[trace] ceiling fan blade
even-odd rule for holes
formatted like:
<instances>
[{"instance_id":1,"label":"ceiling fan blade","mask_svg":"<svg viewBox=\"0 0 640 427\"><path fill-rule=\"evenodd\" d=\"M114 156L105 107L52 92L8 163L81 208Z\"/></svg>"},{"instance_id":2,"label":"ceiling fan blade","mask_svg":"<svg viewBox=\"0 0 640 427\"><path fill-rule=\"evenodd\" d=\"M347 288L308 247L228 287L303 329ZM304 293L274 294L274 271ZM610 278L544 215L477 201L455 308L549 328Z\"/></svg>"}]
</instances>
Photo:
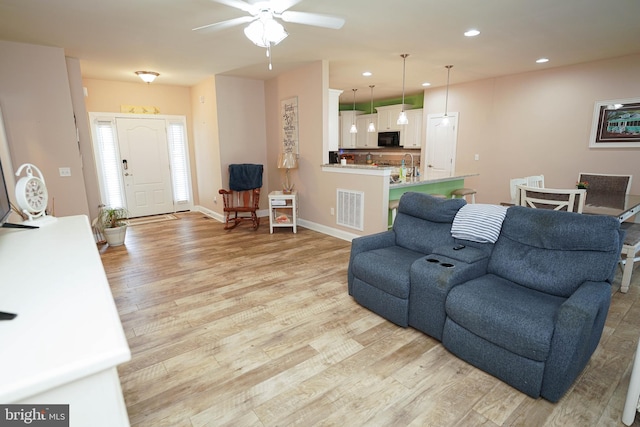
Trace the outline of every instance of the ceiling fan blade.
<instances>
[{"instance_id":1,"label":"ceiling fan blade","mask_svg":"<svg viewBox=\"0 0 640 427\"><path fill-rule=\"evenodd\" d=\"M272 9L276 14L280 14L299 3L302 0L271 0L271 3Z\"/></svg>"},{"instance_id":2,"label":"ceiling fan blade","mask_svg":"<svg viewBox=\"0 0 640 427\"><path fill-rule=\"evenodd\" d=\"M239 0L211 0L215 2L222 4L254 14L255 8L254 6L243 1Z\"/></svg>"},{"instance_id":3,"label":"ceiling fan blade","mask_svg":"<svg viewBox=\"0 0 640 427\"><path fill-rule=\"evenodd\" d=\"M293 11L285 11L279 16L283 21L288 22L309 25L333 29L340 29L345 24L345 19L334 16L313 13Z\"/></svg>"},{"instance_id":4,"label":"ceiling fan blade","mask_svg":"<svg viewBox=\"0 0 640 427\"><path fill-rule=\"evenodd\" d=\"M257 18L250 16L244 16L228 20L210 24L198 27L192 29L192 31L200 31L204 30L211 31L216 31L251 22Z\"/></svg>"}]
</instances>

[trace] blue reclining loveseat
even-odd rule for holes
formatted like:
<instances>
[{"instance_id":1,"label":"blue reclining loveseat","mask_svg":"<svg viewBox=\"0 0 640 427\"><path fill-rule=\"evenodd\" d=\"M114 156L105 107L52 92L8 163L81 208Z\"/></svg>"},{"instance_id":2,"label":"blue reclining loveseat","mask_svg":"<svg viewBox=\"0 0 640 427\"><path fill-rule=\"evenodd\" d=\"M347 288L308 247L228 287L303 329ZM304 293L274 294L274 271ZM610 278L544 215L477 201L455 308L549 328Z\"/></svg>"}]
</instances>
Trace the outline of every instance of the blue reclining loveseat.
<instances>
[{"instance_id":1,"label":"blue reclining loveseat","mask_svg":"<svg viewBox=\"0 0 640 427\"><path fill-rule=\"evenodd\" d=\"M542 397L552 402L559 400L584 368L599 343L611 298L611 286L623 238L617 218L528 208L516 206L507 208L496 243L455 238L450 231L455 218L464 204L463 200L444 200L417 193L406 193L401 199L396 220L391 231L354 239L348 271L348 291L358 303L401 326L412 326L441 341L450 352L532 397Z\"/></svg>"}]
</instances>

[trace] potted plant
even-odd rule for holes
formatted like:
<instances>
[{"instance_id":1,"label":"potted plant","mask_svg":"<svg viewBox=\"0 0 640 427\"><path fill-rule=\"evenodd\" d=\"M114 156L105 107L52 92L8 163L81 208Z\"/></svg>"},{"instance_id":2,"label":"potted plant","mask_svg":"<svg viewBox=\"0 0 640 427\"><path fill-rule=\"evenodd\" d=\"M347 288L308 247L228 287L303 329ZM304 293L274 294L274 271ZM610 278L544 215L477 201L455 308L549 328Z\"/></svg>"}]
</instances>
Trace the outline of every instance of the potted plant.
<instances>
[{"instance_id":1,"label":"potted plant","mask_svg":"<svg viewBox=\"0 0 640 427\"><path fill-rule=\"evenodd\" d=\"M125 237L126 235L128 212L125 208L118 208L104 207L101 212L99 219L100 228L104 235L109 246L119 246L124 244Z\"/></svg>"},{"instance_id":2,"label":"potted plant","mask_svg":"<svg viewBox=\"0 0 640 427\"><path fill-rule=\"evenodd\" d=\"M586 181L578 181L576 184L576 188L581 189L588 189L589 185L590 184Z\"/></svg>"}]
</instances>

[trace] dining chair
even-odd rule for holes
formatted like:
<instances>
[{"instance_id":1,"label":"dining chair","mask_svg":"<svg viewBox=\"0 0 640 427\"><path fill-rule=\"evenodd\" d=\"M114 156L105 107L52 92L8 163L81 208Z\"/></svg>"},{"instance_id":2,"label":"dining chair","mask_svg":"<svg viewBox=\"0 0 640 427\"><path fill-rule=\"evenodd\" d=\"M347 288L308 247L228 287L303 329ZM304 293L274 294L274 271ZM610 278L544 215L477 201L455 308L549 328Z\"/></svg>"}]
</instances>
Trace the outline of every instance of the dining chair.
<instances>
[{"instance_id":1,"label":"dining chair","mask_svg":"<svg viewBox=\"0 0 640 427\"><path fill-rule=\"evenodd\" d=\"M519 192L517 188L518 185L527 185L527 179L525 178L514 178L510 180L510 187L511 203L514 204L518 204L519 196Z\"/></svg>"},{"instance_id":2,"label":"dining chair","mask_svg":"<svg viewBox=\"0 0 640 427\"><path fill-rule=\"evenodd\" d=\"M529 187L539 188L543 188L545 187L544 182L544 175L535 175L533 176L529 176L525 178L527 182L526 185Z\"/></svg>"},{"instance_id":3,"label":"dining chair","mask_svg":"<svg viewBox=\"0 0 640 427\"><path fill-rule=\"evenodd\" d=\"M632 180L632 175L611 174L589 173L580 172L578 178L578 182L588 182L588 190L591 192L605 193L609 194L614 193L618 193L629 194Z\"/></svg>"},{"instance_id":4,"label":"dining chair","mask_svg":"<svg viewBox=\"0 0 640 427\"><path fill-rule=\"evenodd\" d=\"M523 185L517 185L516 188L520 193L520 197L517 204L526 207L559 210L571 212L582 213L585 202L586 190L582 189L558 189L530 187Z\"/></svg>"}]
</instances>

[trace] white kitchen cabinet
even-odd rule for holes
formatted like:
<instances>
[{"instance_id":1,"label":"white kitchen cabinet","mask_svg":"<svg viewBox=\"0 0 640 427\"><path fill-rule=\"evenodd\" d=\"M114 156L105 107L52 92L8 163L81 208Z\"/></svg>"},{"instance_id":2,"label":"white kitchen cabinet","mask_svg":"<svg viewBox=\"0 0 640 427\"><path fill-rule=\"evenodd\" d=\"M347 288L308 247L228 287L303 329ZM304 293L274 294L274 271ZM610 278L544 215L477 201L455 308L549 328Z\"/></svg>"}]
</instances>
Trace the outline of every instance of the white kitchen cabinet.
<instances>
[{"instance_id":1,"label":"white kitchen cabinet","mask_svg":"<svg viewBox=\"0 0 640 427\"><path fill-rule=\"evenodd\" d=\"M340 112L341 124L341 131L340 148L356 148L356 142L357 134L350 132L352 124L356 123L356 127L357 125L356 120L357 116L362 115L364 111L353 110L349 110ZM359 133L362 130L358 129Z\"/></svg>"},{"instance_id":2,"label":"white kitchen cabinet","mask_svg":"<svg viewBox=\"0 0 640 427\"><path fill-rule=\"evenodd\" d=\"M384 106L376 107L377 114L378 118L378 132L393 131L402 131L402 126L397 124L397 120L403 108L403 104L398 104L396 105ZM412 105L404 104L404 108L405 112L413 107Z\"/></svg>"},{"instance_id":3,"label":"white kitchen cabinet","mask_svg":"<svg viewBox=\"0 0 640 427\"><path fill-rule=\"evenodd\" d=\"M423 109L417 109L405 111L408 119L408 124L402 126L400 145L406 148L420 148L422 145Z\"/></svg>"},{"instance_id":4,"label":"white kitchen cabinet","mask_svg":"<svg viewBox=\"0 0 640 427\"><path fill-rule=\"evenodd\" d=\"M356 138L356 147L361 148L378 149L377 140L377 132L368 132L367 130L371 121L376 125L377 123L377 114L367 114L358 116L356 120L358 132Z\"/></svg>"}]
</instances>

